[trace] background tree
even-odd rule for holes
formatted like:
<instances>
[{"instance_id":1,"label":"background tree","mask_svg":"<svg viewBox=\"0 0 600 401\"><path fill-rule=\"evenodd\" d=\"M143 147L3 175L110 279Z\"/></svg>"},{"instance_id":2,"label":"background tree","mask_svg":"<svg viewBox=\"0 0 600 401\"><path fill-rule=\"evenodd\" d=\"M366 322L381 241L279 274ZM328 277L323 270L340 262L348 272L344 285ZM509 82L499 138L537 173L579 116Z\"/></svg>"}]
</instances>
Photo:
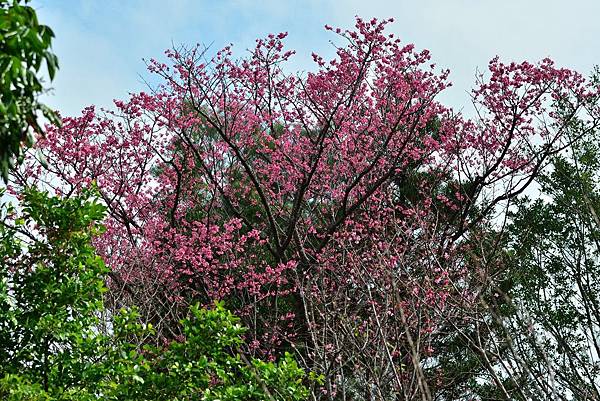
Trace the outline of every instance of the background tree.
<instances>
[{"instance_id":1,"label":"background tree","mask_svg":"<svg viewBox=\"0 0 600 401\"><path fill-rule=\"evenodd\" d=\"M50 51L51 43L54 34L48 26L39 24L35 10L31 7L26 5L28 1L12 0L0 0L0 173L6 183L9 171L22 156L24 147L32 146L34 139L33 133L40 135L43 133L39 120L40 113L52 124L59 124L58 115L46 106L38 101L38 97L43 91L43 84L39 74L44 63L46 67L49 78L53 80L58 64L57 57Z\"/></svg>"},{"instance_id":2,"label":"background tree","mask_svg":"<svg viewBox=\"0 0 600 401\"><path fill-rule=\"evenodd\" d=\"M597 216L599 160L598 155L598 124L589 125L575 118L565 129L569 144L536 179L538 185L535 196L515 200L512 209L506 216L507 229L499 231L497 225L488 228L487 234L480 236L471 264L485 271L476 309L469 316L470 324L461 329L455 320L449 321L454 329L449 331L455 340L456 350L443 353L444 375L455 378L455 385L447 389L447 399L514 399L519 400L550 399L571 400L598 399L598 313L598 289L595 278L598 273ZM572 110L558 98L554 108L557 114L568 115ZM598 103L598 95L589 98L591 104ZM590 80L598 85L597 71Z\"/></svg>"},{"instance_id":3,"label":"background tree","mask_svg":"<svg viewBox=\"0 0 600 401\"><path fill-rule=\"evenodd\" d=\"M571 146L553 160L552 168L539 178L541 196L535 199L523 199L514 214L510 232L511 263L509 273L514 286L505 295L511 302L514 313L503 319L500 334L506 344L504 357L511 367L503 375L518 379L520 390L516 399L529 399L542 396L555 399L600 399L600 344L600 287L597 279L600 273L599 254L600 222L598 213L600 206L600 160L598 131L586 131L577 121L570 128Z\"/></svg>"}]
</instances>

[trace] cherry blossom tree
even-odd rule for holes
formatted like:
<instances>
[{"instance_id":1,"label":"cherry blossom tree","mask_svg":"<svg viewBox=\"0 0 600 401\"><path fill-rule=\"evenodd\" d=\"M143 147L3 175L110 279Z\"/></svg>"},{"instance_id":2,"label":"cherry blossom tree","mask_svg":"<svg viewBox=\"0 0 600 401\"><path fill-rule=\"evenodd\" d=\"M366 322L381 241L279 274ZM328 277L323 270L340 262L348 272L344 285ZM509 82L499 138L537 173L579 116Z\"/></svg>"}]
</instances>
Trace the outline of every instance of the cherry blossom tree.
<instances>
[{"instance_id":1,"label":"cherry blossom tree","mask_svg":"<svg viewBox=\"0 0 600 401\"><path fill-rule=\"evenodd\" d=\"M384 31L390 21L357 19L354 31L328 28L341 42L332 61L313 54L315 70L306 74L291 74L285 66L295 52L284 49L285 32L260 39L247 57L235 58L229 46L213 55L204 47L167 50L168 64L151 59L148 70L161 78L163 83L126 101L115 101L116 111L85 109L80 117L64 117L62 126L50 128L40 145L48 170L31 161L16 175L18 186L35 181L66 197L90 186L96 186L109 212L106 232L94 245L111 269L108 302L113 309L136 303L143 318L154 325L164 340L181 338L178 323L193 302L209 303L222 299L241 316L248 328L249 351L273 356L292 348L308 368L324 375L324 384L313 397L348 399L430 399L451 396L449 388L466 382L443 372L441 352L449 352L455 337L471 329L481 296L487 296L499 266L479 252L482 243L498 248L509 202L526 189L553 155L569 144L565 133L576 118L588 130L596 126L600 113L592 100L597 89L576 72L555 67L551 60L506 64L495 58L472 92L476 118L468 119L435 100L449 86L448 73L431 65L429 51L419 51Z\"/></svg>"}]
</instances>

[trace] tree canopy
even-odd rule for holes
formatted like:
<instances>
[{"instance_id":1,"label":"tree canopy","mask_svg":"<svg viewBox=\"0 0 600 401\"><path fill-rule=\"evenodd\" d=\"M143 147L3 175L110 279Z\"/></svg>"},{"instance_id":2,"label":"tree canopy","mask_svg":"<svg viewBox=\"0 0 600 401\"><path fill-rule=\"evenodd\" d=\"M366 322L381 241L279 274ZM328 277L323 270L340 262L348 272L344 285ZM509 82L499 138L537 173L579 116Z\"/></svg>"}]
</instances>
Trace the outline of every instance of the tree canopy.
<instances>
[{"instance_id":1,"label":"tree canopy","mask_svg":"<svg viewBox=\"0 0 600 401\"><path fill-rule=\"evenodd\" d=\"M39 95L43 93L44 88L41 76L42 66L45 66L49 79L53 79L58 68L58 60L51 50L51 44L55 33L47 26L39 23L34 9L25 4L29 1L11 0L0 0L0 173L6 183L9 171L22 157L24 148L32 145L34 141L34 134L43 135L43 130L40 123L40 114L53 124L59 124L58 114L38 100Z\"/></svg>"}]
</instances>

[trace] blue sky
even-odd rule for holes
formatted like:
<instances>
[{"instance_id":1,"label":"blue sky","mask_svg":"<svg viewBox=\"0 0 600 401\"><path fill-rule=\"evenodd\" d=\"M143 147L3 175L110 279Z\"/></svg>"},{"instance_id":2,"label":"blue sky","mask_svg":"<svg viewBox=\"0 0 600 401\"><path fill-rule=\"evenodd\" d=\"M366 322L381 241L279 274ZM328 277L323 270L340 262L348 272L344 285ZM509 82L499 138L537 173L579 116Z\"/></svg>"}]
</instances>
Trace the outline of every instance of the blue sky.
<instances>
[{"instance_id":1,"label":"blue sky","mask_svg":"<svg viewBox=\"0 0 600 401\"><path fill-rule=\"evenodd\" d=\"M54 49L59 58L61 68L52 86L55 90L44 100L65 115L76 114L87 105L111 106L114 98L126 98L128 93L146 89L142 78L150 78L141 59L162 58L163 50L178 44L212 43L213 50L232 42L238 54L253 46L255 38L288 30L287 46L297 51L293 67L303 70L311 70L310 55L312 51L325 55L333 55L332 41L336 37L322 28L325 23L345 28L352 26L355 14L364 17L394 17L396 21L389 29L404 41L414 43L418 49L427 48L432 52L433 59L440 67L449 68L454 85L441 99L456 108L469 112L468 92L473 85L476 69L485 70L489 59L496 55L507 61L538 60L549 55L561 66L573 68L587 75L600 60L600 0L389 0L306 0L302 1L238 0L32 0L41 22L51 26L55 32Z\"/></svg>"}]
</instances>

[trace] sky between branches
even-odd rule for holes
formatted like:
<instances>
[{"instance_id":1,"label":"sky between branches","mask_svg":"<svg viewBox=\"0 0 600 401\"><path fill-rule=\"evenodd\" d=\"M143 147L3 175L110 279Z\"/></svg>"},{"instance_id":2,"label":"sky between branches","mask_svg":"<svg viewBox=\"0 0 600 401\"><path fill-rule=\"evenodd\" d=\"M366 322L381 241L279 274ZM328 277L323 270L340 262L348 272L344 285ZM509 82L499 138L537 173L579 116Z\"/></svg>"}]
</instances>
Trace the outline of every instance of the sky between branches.
<instances>
[{"instance_id":1,"label":"sky between branches","mask_svg":"<svg viewBox=\"0 0 600 401\"><path fill-rule=\"evenodd\" d=\"M555 60L557 65L571 68L587 75L600 61L600 0L356 0L66 0L32 0L41 22L51 26L55 33L54 49L60 60L60 71L45 101L64 115L76 114L87 105L112 106L112 98L125 99L128 93L147 89L143 79L152 79L142 60L151 58L164 59L163 51L175 45L208 44L214 51L232 42L237 55L241 55L254 45L254 40L269 33L288 32L287 46L298 51L290 68L307 71L314 69L310 55L313 51L326 56L333 56L334 48L329 41L339 39L322 28L326 24L347 29L354 24L354 16L359 15L365 19L394 17L395 21L388 29L407 43L414 43L417 49L429 49L436 65L451 70L450 80L455 84L441 98L445 103L470 114L468 91L472 88L477 70L487 70L487 62L497 54L505 61L536 61L548 56Z\"/></svg>"}]
</instances>

